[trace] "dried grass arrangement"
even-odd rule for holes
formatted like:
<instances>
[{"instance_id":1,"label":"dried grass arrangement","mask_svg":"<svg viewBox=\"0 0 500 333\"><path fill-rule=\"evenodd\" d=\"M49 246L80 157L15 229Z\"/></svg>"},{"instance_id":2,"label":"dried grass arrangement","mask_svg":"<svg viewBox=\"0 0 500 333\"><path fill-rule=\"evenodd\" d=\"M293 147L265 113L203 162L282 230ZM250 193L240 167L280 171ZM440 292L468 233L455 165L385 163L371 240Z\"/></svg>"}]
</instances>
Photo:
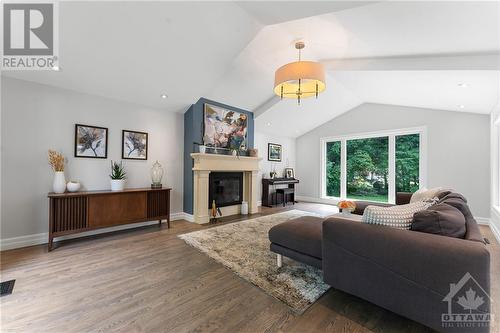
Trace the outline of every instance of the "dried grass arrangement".
<instances>
[{"instance_id":1,"label":"dried grass arrangement","mask_svg":"<svg viewBox=\"0 0 500 333\"><path fill-rule=\"evenodd\" d=\"M62 154L56 151L52 150L48 150L48 158L49 164L55 172L64 171L65 158Z\"/></svg>"}]
</instances>

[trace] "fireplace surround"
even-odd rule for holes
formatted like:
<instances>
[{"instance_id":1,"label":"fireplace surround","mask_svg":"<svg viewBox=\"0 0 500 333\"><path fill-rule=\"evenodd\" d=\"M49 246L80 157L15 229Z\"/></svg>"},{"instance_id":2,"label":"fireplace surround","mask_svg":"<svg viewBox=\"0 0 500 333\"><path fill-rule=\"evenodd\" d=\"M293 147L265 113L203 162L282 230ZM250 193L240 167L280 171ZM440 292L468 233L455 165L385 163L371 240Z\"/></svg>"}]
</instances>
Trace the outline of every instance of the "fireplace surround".
<instances>
[{"instance_id":1,"label":"fireplace surround","mask_svg":"<svg viewBox=\"0 0 500 333\"><path fill-rule=\"evenodd\" d=\"M258 179L259 163L262 159L257 157L239 156L222 155L202 153L190 153L193 163L193 219L195 223L204 224L209 222L209 208L206 204L210 202L210 175L220 173L240 173L242 178L242 192L241 201L248 201L249 214L258 213L258 189L259 183ZM223 206L218 205L221 209L223 216L240 214L240 203L231 205Z\"/></svg>"}]
</instances>

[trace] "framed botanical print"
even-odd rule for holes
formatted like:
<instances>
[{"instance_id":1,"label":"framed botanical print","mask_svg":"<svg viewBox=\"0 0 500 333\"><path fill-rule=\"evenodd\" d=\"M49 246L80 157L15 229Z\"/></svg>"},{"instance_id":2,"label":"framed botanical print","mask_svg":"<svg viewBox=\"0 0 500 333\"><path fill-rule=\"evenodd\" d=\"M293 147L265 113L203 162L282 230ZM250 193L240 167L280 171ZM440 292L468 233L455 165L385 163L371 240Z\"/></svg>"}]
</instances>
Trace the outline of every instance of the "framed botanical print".
<instances>
[{"instance_id":1,"label":"framed botanical print","mask_svg":"<svg viewBox=\"0 0 500 333\"><path fill-rule=\"evenodd\" d=\"M268 161L281 162L282 160L282 145L278 144L270 143L268 143Z\"/></svg>"},{"instance_id":2,"label":"framed botanical print","mask_svg":"<svg viewBox=\"0 0 500 333\"><path fill-rule=\"evenodd\" d=\"M147 160L148 150L148 133L144 132L133 131L127 130L122 130L122 158L125 159L143 160Z\"/></svg>"},{"instance_id":3,"label":"framed botanical print","mask_svg":"<svg viewBox=\"0 0 500 333\"><path fill-rule=\"evenodd\" d=\"M108 132L108 128L93 126L79 124L75 124L75 140L74 155L75 157L92 158L107 158L107 150Z\"/></svg>"}]
</instances>

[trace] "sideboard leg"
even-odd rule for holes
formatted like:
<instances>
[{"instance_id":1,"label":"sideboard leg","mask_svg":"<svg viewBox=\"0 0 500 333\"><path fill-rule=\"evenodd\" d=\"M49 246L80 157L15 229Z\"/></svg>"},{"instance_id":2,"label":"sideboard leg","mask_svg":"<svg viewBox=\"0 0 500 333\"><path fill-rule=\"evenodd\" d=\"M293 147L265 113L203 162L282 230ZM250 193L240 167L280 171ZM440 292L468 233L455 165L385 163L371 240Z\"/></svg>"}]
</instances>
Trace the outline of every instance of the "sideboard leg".
<instances>
[{"instance_id":1,"label":"sideboard leg","mask_svg":"<svg viewBox=\"0 0 500 333\"><path fill-rule=\"evenodd\" d=\"M158 226L161 228L162 221L163 220L159 219Z\"/></svg>"},{"instance_id":2,"label":"sideboard leg","mask_svg":"<svg viewBox=\"0 0 500 333\"><path fill-rule=\"evenodd\" d=\"M52 251L53 247L53 237L51 236L49 236L48 246L48 250L49 252Z\"/></svg>"}]
</instances>

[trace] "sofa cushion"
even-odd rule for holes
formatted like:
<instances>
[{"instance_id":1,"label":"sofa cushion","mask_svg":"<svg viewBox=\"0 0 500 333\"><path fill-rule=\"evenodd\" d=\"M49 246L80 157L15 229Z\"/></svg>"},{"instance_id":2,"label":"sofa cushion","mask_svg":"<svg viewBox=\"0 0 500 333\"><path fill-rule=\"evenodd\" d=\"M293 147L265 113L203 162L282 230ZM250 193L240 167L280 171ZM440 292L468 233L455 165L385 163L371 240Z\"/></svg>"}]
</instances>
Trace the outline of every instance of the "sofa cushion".
<instances>
[{"instance_id":1,"label":"sofa cushion","mask_svg":"<svg viewBox=\"0 0 500 333\"><path fill-rule=\"evenodd\" d=\"M423 232L445 236L459 238L464 238L466 231L466 221L465 217L459 209L445 203L442 203L431 206L426 210L415 213L413 218L413 222L411 226L411 230Z\"/></svg>"},{"instance_id":2,"label":"sofa cushion","mask_svg":"<svg viewBox=\"0 0 500 333\"><path fill-rule=\"evenodd\" d=\"M440 187L436 187L431 189L423 188L420 189L415 192L410 199L410 203L414 203L420 201L424 201L435 198L439 194L444 190L444 189Z\"/></svg>"},{"instance_id":3,"label":"sofa cushion","mask_svg":"<svg viewBox=\"0 0 500 333\"><path fill-rule=\"evenodd\" d=\"M322 224L324 218L309 216L305 216L290 220L272 227L269 231L269 239L271 242L290 249L318 258L322 259Z\"/></svg>"},{"instance_id":4,"label":"sofa cushion","mask_svg":"<svg viewBox=\"0 0 500 333\"><path fill-rule=\"evenodd\" d=\"M445 203L454 207L460 210L460 212L464 215L466 219L472 218L472 214L467 204L467 201L461 194L457 193L450 193L444 197L438 202L441 203Z\"/></svg>"},{"instance_id":5,"label":"sofa cushion","mask_svg":"<svg viewBox=\"0 0 500 333\"><path fill-rule=\"evenodd\" d=\"M435 202L431 201L417 201L417 202L404 205L399 205L390 207L368 206L364 211L362 222L370 224L374 224L387 226L399 229L409 230L412 222L414 213L428 208Z\"/></svg>"}]
</instances>

